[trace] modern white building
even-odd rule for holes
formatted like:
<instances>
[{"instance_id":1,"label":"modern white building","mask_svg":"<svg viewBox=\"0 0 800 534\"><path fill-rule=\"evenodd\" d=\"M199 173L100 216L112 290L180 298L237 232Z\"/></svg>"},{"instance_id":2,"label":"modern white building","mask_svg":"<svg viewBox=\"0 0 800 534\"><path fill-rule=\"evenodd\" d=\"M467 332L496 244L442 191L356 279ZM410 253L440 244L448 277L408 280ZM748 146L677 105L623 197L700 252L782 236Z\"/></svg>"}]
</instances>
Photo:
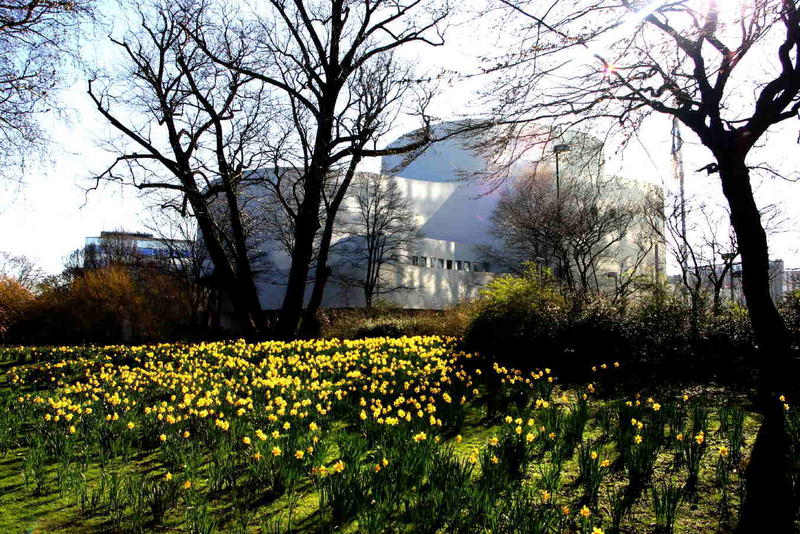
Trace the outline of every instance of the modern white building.
<instances>
[{"instance_id":1,"label":"modern white building","mask_svg":"<svg viewBox=\"0 0 800 534\"><path fill-rule=\"evenodd\" d=\"M385 274L387 283L403 289L379 295L380 299L405 308L422 309L442 309L479 296L479 290L504 270L485 258L482 249L501 246L491 232L491 216L501 196L516 179L535 168L540 172L554 172L551 147L529 151L506 168L504 179L485 179L493 170L490 161L470 148L474 140L456 136L435 143L417 158L399 170L403 156L385 157L381 165L381 174L395 181L404 198L409 199L420 234L412 250L406 251L401 265ZM274 243L264 247L267 266L256 280L263 310L275 310L281 307L291 259L283 248ZM327 285L323 302L324 307L361 307L365 305L363 289L340 282L335 270ZM589 158L563 157L559 167L562 175L582 172L592 162L602 171L602 149ZM647 263L658 271L663 261L656 251ZM573 141L583 143L592 138L578 134L572 137ZM334 246L329 264L338 269ZM346 207L337 220L347 221L348 214ZM337 233L333 239L334 244L345 237ZM536 154L548 156L536 159ZM404 142L402 137L393 143Z\"/></svg>"}]
</instances>

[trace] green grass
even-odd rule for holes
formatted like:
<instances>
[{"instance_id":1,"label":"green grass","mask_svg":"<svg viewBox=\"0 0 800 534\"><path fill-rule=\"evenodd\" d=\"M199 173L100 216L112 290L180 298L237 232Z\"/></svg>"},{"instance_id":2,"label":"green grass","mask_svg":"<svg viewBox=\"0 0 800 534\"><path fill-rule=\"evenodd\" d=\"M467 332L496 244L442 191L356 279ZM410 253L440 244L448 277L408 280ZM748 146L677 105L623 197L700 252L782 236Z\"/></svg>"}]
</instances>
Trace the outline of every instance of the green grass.
<instances>
[{"instance_id":1,"label":"green grass","mask_svg":"<svg viewBox=\"0 0 800 534\"><path fill-rule=\"evenodd\" d=\"M54 533L65 534L114 531L105 515L83 516L71 498L60 495L55 487L55 466L49 466L48 472L49 486L46 494L38 496L25 486L22 474L22 461L26 449L15 449L0 461L0 533ZM709 481L713 478L713 466L706 461L702 467L697 502L683 502L679 509L675 533L726 531L725 525L720 524L722 519L719 493ZM497 433L499 425L486 420L484 409L476 408L469 412L461 443L454 444L454 450L462 458L467 458L473 449L483 447L491 436ZM300 497L293 515L294 532L318 532L322 526L318 512L319 494L306 484L298 489ZM260 532L260 525L269 524L272 517L286 518L289 497L284 494L273 502L256 510L248 532ZM645 496L637 501L625 525L628 532L651 532L649 496ZM218 530L224 532L234 530L235 514L228 499L213 500L210 507L220 519ZM565 493L575 492L578 475L577 463L574 457L566 463L562 472ZM183 512L179 509L173 511L155 531L161 532L182 531ZM109 470L142 471L153 468L151 458L139 458L124 467L119 461ZM758 418L750 413L746 420L746 433L750 447L758 427ZM95 488L100 472L95 464L86 473L88 485ZM668 455L662 453L655 474L656 479L664 472L666 464L671 461ZM586 439L600 438L601 430L592 424L584 435ZM734 495L730 503L730 523L735 524L738 500ZM625 479L621 472L612 475L610 480L615 487L624 485ZM530 477L527 482L535 484L538 477L538 463L529 469ZM338 530L342 532L358 532L358 522L353 522ZM613 445L606 443L603 447L604 454L615 455ZM607 500L601 490L600 508L607 506Z\"/></svg>"},{"instance_id":2,"label":"green grass","mask_svg":"<svg viewBox=\"0 0 800 534\"><path fill-rule=\"evenodd\" d=\"M56 482L56 465L47 465L47 486L42 495L36 495L31 487L26 486L23 474L23 461L28 451L22 446L9 451L0 461L0 533L32 532L77 533L124 531L128 521L124 518L120 527L114 527L106 513L82 514L72 496L59 493ZM719 425L716 412L712 410L708 435L708 451L701 468L697 499L681 502L675 526L675 533L728 532L735 523L739 500L736 491L731 491L727 507L722 507L720 491L713 485L715 452L721 441L717 432ZM467 459L473 450L483 448L490 438L501 433L502 421L488 419L485 405L480 400L472 403L466 415L466 423L460 434L463 439L457 444L451 435L449 439L458 458ZM291 532L310 533L325 531L331 527L319 510L319 493L305 478L296 489L297 500L292 517ZM261 503L251 511L248 532L262 532L277 520L286 521L290 499L286 492L274 500ZM236 532L239 510L230 492L209 499L209 508L220 532ZM106 469L107 473L147 473L160 477L164 469L157 454L138 455L126 462L116 458ZM645 491L635 503L623 524L623 532L642 533L653 531L651 506L649 492ZM577 459L574 453L561 470L563 486L558 496L560 502L578 502L580 492ZM615 444L610 440L601 441L604 435L596 419L591 418L583 435L584 440L600 440L597 447L602 455L614 461L618 454ZM155 532L186 532L185 505L180 505L167 514L162 524L147 530ZM607 495L610 490L624 486L627 480L623 470L613 470L601 488L599 509L606 512L609 507ZM745 421L746 459L759 425L759 417L747 412ZM656 463L654 480L663 479L673 460L670 452L661 452ZM544 459L539 457L528 469L522 485L535 487L540 477L540 468ZM101 471L97 463L91 463L84 472L90 492L98 487ZM357 520L351 520L336 530L340 532L360 532ZM726 397L728 393L719 389L696 393L695 396ZM415 532L401 521L393 521L392 532ZM677 389L659 392L656 398L665 399L678 393ZM328 453L327 461L331 463L339 457L339 451L334 447ZM594 400L590 406L593 413L608 401ZM0 393L8 389L8 384L0 380ZM202 480L197 488L201 491L206 489ZM2 372L11 369L12 365L4 365ZM738 483L738 475L734 475L733 486ZM475 477L481 470L476 466Z\"/></svg>"}]
</instances>

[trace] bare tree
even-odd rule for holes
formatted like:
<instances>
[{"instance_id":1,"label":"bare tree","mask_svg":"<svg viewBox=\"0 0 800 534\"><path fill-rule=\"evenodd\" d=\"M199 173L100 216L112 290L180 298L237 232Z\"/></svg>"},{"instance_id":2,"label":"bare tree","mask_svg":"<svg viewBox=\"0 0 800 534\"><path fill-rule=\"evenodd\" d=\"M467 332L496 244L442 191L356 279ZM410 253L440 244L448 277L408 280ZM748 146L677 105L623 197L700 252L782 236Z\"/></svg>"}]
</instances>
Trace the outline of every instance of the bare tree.
<instances>
[{"instance_id":1,"label":"bare tree","mask_svg":"<svg viewBox=\"0 0 800 534\"><path fill-rule=\"evenodd\" d=\"M214 270L209 279L229 298L242 330L248 334L256 334L262 328L261 309L254 281L254 253L258 233L249 229L247 211L244 207L253 175L245 170L262 167L271 107L263 83L250 76L212 62L205 52L220 53L227 43L206 41L202 51L185 30L187 12L179 8L157 7L140 9L141 26L120 39L111 38L120 51L126 67L116 81L108 80L99 89L95 80L89 81L89 94L99 112L121 135L121 140L110 147L119 155L110 167L98 175L98 180L116 180L157 195L162 208L193 216Z\"/></svg>"},{"instance_id":2,"label":"bare tree","mask_svg":"<svg viewBox=\"0 0 800 534\"><path fill-rule=\"evenodd\" d=\"M0 277L10 279L15 281L23 287L29 290L33 290L44 279L44 271L31 260L25 256L19 255L14 255L4 251L0 251Z\"/></svg>"},{"instance_id":3,"label":"bare tree","mask_svg":"<svg viewBox=\"0 0 800 534\"><path fill-rule=\"evenodd\" d=\"M192 326L197 327L201 326L201 320L208 309L210 294L209 289L203 278L208 272L208 254L193 218L180 216L178 212L158 210L154 215L153 220L145 225L156 237L164 250L163 260L160 264L160 270L175 280L185 291L180 295L184 298L182 304Z\"/></svg>"},{"instance_id":4,"label":"bare tree","mask_svg":"<svg viewBox=\"0 0 800 534\"><path fill-rule=\"evenodd\" d=\"M420 236L413 211L407 198L403 196L394 178L379 174L365 173L357 175L350 197L351 205L347 214L349 221L344 224L344 238L335 244L335 251L343 260L342 271L336 277L345 284L362 288L367 308L373 306L375 298L381 295L410 288L403 280L401 264L409 264L415 243Z\"/></svg>"},{"instance_id":5,"label":"bare tree","mask_svg":"<svg viewBox=\"0 0 800 534\"><path fill-rule=\"evenodd\" d=\"M726 206L720 206L695 198L681 199L679 195L668 193L665 202L660 201L647 206L648 222L653 231L659 234L680 270L680 284L698 318L710 294L713 313L719 313L722 308L722 292L726 279L730 278L739 253L736 235L730 224L730 213ZM776 205L768 205L761 210L761 216L766 232L770 235L781 231L783 220Z\"/></svg>"},{"instance_id":6,"label":"bare tree","mask_svg":"<svg viewBox=\"0 0 800 534\"><path fill-rule=\"evenodd\" d=\"M624 255L619 255L615 258L616 270L605 272L606 276L614 278L614 300L624 307L630 298L643 288L652 288L661 281L662 265L663 241L658 233L652 231L645 218L641 217L629 230L630 239L628 239L629 253ZM648 204L646 199L655 195L651 192L645 195L644 207ZM643 215L643 208L638 212Z\"/></svg>"},{"instance_id":7,"label":"bare tree","mask_svg":"<svg viewBox=\"0 0 800 534\"><path fill-rule=\"evenodd\" d=\"M65 258L63 271L61 277L67 280L73 280L82 276L88 272L111 266L117 267L131 271L142 271L150 269L165 273L169 268L173 258L168 250L163 250L159 255L152 248L152 244L158 243L151 233L131 232L121 229L111 231L104 231L97 237L89 238L83 247L75 250ZM147 246L147 241L151 241L151 246Z\"/></svg>"},{"instance_id":8,"label":"bare tree","mask_svg":"<svg viewBox=\"0 0 800 534\"><path fill-rule=\"evenodd\" d=\"M710 283L714 297L714 310L719 310L720 293L725 277L729 272L738 253L736 249L735 236L729 232L726 239L720 239L720 220L711 214L711 206L680 198L680 196L667 192L665 198L649 205L646 210L647 218L652 230L658 233L680 270L680 287L692 310L691 323L695 334L699 333L699 323L706 307Z\"/></svg>"},{"instance_id":9,"label":"bare tree","mask_svg":"<svg viewBox=\"0 0 800 534\"><path fill-rule=\"evenodd\" d=\"M355 103L351 106L357 118L352 134L353 155L350 159L332 168L322 194L322 213L324 220L317 253L313 289L303 318L304 334L318 335L317 311L322 301L324 289L331 270L327 263L338 213L348 192L358 167L365 155L385 155L404 154L406 159L413 158L425 148L431 140L429 119L425 113L433 93L431 89L410 84L409 79L413 73L411 67L399 65L390 55L366 64L351 81L351 92L355 97ZM414 101L418 108L414 112L423 123L422 128L398 146L380 150L376 146L378 141L391 127L399 111L398 105L405 102L412 89L416 89Z\"/></svg>"},{"instance_id":10,"label":"bare tree","mask_svg":"<svg viewBox=\"0 0 800 534\"><path fill-rule=\"evenodd\" d=\"M708 265L703 271L706 284L711 287L713 310L717 313L722 309L722 290L724 286L726 277L732 278L734 266L739 255L739 249L737 237L730 223L730 213L727 207L723 206L719 209L701 204L699 210L701 214L701 219L694 237L699 237L701 246L708 252L704 254L708 259L704 262ZM783 232L785 220L778 206L774 204L769 204L760 209L760 216L766 235L771 236ZM773 268L770 267L770 280L774 278Z\"/></svg>"},{"instance_id":11,"label":"bare tree","mask_svg":"<svg viewBox=\"0 0 800 534\"><path fill-rule=\"evenodd\" d=\"M752 189L747 158L770 129L797 116L800 106L800 16L796 0L754 0L739 3L736 10L728 2L679 0L652 2L632 0L578 0L574 2L498 0L521 25L522 40L501 66L513 65L514 73L503 77L497 87L503 94L498 114L512 129L521 121L550 119L565 126L593 120L608 120L618 130L633 131L653 112L675 117L693 131L714 159L704 170L718 174L728 204L742 262L743 288L755 336L761 350L761 395L766 416L749 471L748 496L740 524L741 531L754 532L768 520L786 532L793 528L785 466L786 440L779 403L775 400L781 391L796 391L787 329L770 296L770 278L767 239ZM740 67L757 60L759 71ZM760 516L768 510L780 510L779 515Z\"/></svg>"},{"instance_id":12,"label":"bare tree","mask_svg":"<svg viewBox=\"0 0 800 534\"><path fill-rule=\"evenodd\" d=\"M8 175L11 168L22 166L27 155L43 147L45 140L44 134L38 123L38 117L51 109L57 90L62 82L62 69L69 58L74 58L82 25L91 17L94 7L94 1L74 1L8 0L0 4L0 147L0 176Z\"/></svg>"},{"instance_id":13,"label":"bare tree","mask_svg":"<svg viewBox=\"0 0 800 534\"><path fill-rule=\"evenodd\" d=\"M592 180L574 176L562 177L557 192L552 174L537 173L520 179L501 198L492 217L493 233L503 241L504 247L498 255L506 255L517 267L532 261L549 266L570 291L586 296L600 291L608 266L622 261L622 255L627 253L621 245L628 234L633 232L642 207L634 201L628 188L619 178L609 177ZM631 263L640 263L643 258L639 258Z\"/></svg>"},{"instance_id":14,"label":"bare tree","mask_svg":"<svg viewBox=\"0 0 800 534\"><path fill-rule=\"evenodd\" d=\"M725 218L715 217L711 210L703 209L703 228L702 237L704 249L708 251L708 258L704 271L698 274L704 276L707 284L711 286L712 296L712 309L714 313L719 313L722 308L722 290L727 276L732 276L733 266L738 255L738 245L735 234L729 224L730 216L725 209Z\"/></svg>"},{"instance_id":15,"label":"bare tree","mask_svg":"<svg viewBox=\"0 0 800 534\"><path fill-rule=\"evenodd\" d=\"M313 261L315 244L321 243L315 273L317 283L306 316L310 315L319 301L327 274L325 254L331 228L323 227L320 215L324 207L331 226L351 176L361 158L389 153L373 148L384 128L383 122L400 90L411 81L397 68L392 56L394 51L411 43L438 45L443 43L442 24L449 10L447 2L436 0L373 0L317 2L270 0L267 8L238 23L219 15L217 32L229 43L225 50L218 51L208 44L213 37L202 28L190 28L197 42L219 64L262 82L274 90L285 113L283 122L284 135L276 145L273 169L291 169L298 185L292 187L294 204L284 204L293 222L293 253L279 324L281 335L295 336L302 315L307 283ZM397 153L423 147L429 135L425 117L418 138L392 150ZM326 187L335 175L341 176L336 192L327 198ZM325 236L319 237L321 227Z\"/></svg>"},{"instance_id":16,"label":"bare tree","mask_svg":"<svg viewBox=\"0 0 800 534\"><path fill-rule=\"evenodd\" d=\"M799 63L791 58L800 46L800 22L796 2L787 0L759 0L743 3L740 10L720 10L717 0L697 4L684 0L655 4L634 1L557 3L536 7L525 1L502 1L521 21L527 31L514 76L505 76L503 106L497 110L514 129L521 121L550 119L566 126L606 118L628 131L639 126L646 116L654 112L675 116L698 136L716 160L704 170L719 173L742 255L745 291L760 344L773 356L765 359L765 377L780 380L777 368L787 364L788 345L785 330L769 295L769 275L766 237L752 193L746 157L770 127L794 117L800 107ZM753 54L772 51L775 60L772 65L762 62L767 72L761 81L737 69L751 50ZM743 105L749 83L756 83L752 105ZM551 81L556 73L565 75L564 83ZM737 106L730 103L731 98L739 99Z\"/></svg>"}]
</instances>

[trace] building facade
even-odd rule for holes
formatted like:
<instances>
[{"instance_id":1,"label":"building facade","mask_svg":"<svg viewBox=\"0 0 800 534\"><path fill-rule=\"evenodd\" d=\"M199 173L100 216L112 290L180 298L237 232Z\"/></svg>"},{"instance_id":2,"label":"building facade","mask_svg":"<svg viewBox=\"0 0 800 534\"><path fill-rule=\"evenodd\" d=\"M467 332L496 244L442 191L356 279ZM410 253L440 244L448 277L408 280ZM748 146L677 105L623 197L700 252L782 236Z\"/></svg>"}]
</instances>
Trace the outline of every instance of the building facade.
<instances>
[{"instance_id":1,"label":"building facade","mask_svg":"<svg viewBox=\"0 0 800 534\"><path fill-rule=\"evenodd\" d=\"M777 304L785 294L800 287L796 273L785 270L783 260L778 259L769 261L770 297ZM720 297L722 301L742 305L746 304L742 283L742 262L733 262L721 282ZM724 265L713 265L700 268L703 289L711 294L714 289L713 279L719 279L724 269ZM680 275L676 275L676 284L680 285Z\"/></svg>"},{"instance_id":2,"label":"building facade","mask_svg":"<svg viewBox=\"0 0 800 534\"><path fill-rule=\"evenodd\" d=\"M176 255L183 257L188 256L188 248L192 243L188 241L159 239L148 233L119 231L101 231L100 235L85 238L84 250L87 255L93 255L100 261L105 257L116 254L128 254L147 257L172 257Z\"/></svg>"},{"instance_id":3,"label":"building facade","mask_svg":"<svg viewBox=\"0 0 800 534\"><path fill-rule=\"evenodd\" d=\"M595 172L587 174L587 179L596 179L603 169L602 144L587 135L575 134L565 142L584 146L588 141L595 149L586 157L566 157L554 162L552 147L545 147L549 157L534 157L544 152L536 149L502 166L503 173L494 173L498 163L476 152L472 147L474 140L457 136L435 143L410 163L403 161L403 156L384 157L381 163L380 178L393 181L408 207L419 231L412 244L401 251L400 260L382 272L381 285L393 287L393 291L379 291L378 299L400 307L414 309L443 309L480 296L480 290L500 274L508 272L506 267L488 258L485 251L502 249L502 242L492 232L492 216L499 201L518 179L533 172L554 174L557 166L562 176L582 176L590 166ZM281 308L291 261L285 246L273 239L257 238L259 265L256 284L263 310L276 310ZM363 289L344 280L357 278L364 267L341 260L338 246L353 236L335 229L329 262L332 272L326 286L322 307L338 308L363 307L366 301ZM631 236L626 235L616 246L613 261L603 266L602 281L613 289L616 281L610 275L625 269L627 255L633 254L635 228L631 227ZM664 270L664 249L657 246L635 268L658 273ZM353 204L345 202L336 220L336 229L344 228L353 216ZM268 196L248 185L246 205L258 206L254 200ZM651 185L632 183L628 188L630 196L643 196ZM260 181L276 170L255 170ZM252 208L269 211L268 201L264 199L262 208ZM388 146L405 143L403 136ZM569 150L569 145L561 144L561 151ZM311 287L308 283L306 299L310 297ZM220 310L222 317L227 310L223 304ZM576 149L574 155L584 153Z\"/></svg>"}]
</instances>

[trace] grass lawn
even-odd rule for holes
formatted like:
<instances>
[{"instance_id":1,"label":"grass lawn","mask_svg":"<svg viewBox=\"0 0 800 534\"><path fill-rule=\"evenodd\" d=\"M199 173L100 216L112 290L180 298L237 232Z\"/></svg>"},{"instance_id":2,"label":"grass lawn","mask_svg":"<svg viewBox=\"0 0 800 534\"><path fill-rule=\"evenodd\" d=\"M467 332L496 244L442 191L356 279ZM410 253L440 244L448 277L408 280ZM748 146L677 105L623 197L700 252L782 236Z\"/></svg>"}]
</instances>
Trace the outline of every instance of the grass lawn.
<instances>
[{"instance_id":1,"label":"grass lawn","mask_svg":"<svg viewBox=\"0 0 800 534\"><path fill-rule=\"evenodd\" d=\"M488 368L457 350L454 340L431 337L342 342L335 340L248 345L244 342L143 347L0 349L0 355L11 361L22 356L40 363L6 363L0 384L0 532L97 532L120 531L185 532L669 532L674 517L674 532L729 532L736 521L742 492L740 477L760 422L741 398L717 388L644 391L638 396L620 399L611 394L618 369L608 361L591 384L562 387L548 370L526 373L500 367Z\"/></svg>"}]
</instances>

